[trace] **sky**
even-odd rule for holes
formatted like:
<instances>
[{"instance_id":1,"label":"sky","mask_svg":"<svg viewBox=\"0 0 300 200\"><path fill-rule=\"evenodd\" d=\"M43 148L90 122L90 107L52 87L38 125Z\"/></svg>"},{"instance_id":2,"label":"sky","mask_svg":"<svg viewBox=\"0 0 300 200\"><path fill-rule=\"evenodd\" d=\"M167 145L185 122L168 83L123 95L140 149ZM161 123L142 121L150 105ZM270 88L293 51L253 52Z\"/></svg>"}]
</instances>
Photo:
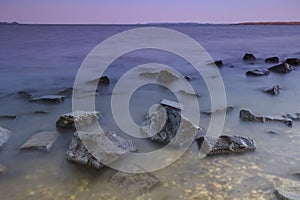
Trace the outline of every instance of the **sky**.
<instances>
[{"instance_id":1,"label":"sky","mask_svg":"<svg viewBox=\"0 0 300 200\"><path fill-rule=\"evenodd\" d=\"M16 21L22 23L55 24L124 24L170 22L187 22L210 23L226 23L268 21L300 21L300 0L0 0L0 21L5 21L9 22Z\"/></svg>"}]
</instances>

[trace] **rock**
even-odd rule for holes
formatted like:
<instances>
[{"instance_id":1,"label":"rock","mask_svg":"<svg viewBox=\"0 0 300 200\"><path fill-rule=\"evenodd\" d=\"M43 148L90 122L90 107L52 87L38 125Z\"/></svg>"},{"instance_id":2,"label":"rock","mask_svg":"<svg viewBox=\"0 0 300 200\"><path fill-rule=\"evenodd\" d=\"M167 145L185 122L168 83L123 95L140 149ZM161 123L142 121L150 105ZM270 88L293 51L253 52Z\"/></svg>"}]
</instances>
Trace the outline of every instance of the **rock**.
<instances>
[{"instance_id":1,"label":"rock","mask_svg":"<svg viewBox=\"0 0 300 200\"><path fill-rule=\"evenodd\" d=\"M142 194L148 192L156 186L159 182L159 180L154 176L149 173L130 173L118 172L114 174L110 180L110 183L114 186L123 190L126 190L131 192L135 194Z\"/></svg>"},{"instance_id":2,"label":"rock","mask_svg":"<svg viewBox=\"0 0 300 200\"><path fill-rule=\"evenodd\" d=\"M159 72L153 72L155 73L149 72L141 73L140 76L142 76L150 78L156 78L156 79L158 82L167 83L174 81L180 78L179 77L179 76L173 73L168 70L162 70Z\"/></svg>"},{"instance_id":3,"label":"rock","mask_svg":"<svg viewBox=\"0 0 300 200\"><path fill-rule=\"evenodd\" d=\"M16 116L14 115L0 115L0 119L16 119Z\"/></svg>"},{"instance_id":4,"label":"rock","mask_svg":"<svg viewBox=\"0 0 300 200\"><path fill-rule=\"evenodd\" d=\"M42 111L44 110L38 110L33 113L38 114L49 114L51 112L47 110Z\"/></svg>"},{"instance_id":5,"label":"rock","mask_svg":"<svg viewBox=\"0 0 300 200\"><path fill-rule=\"evenodd\" d=\"M265 63L279 63L279 58L277 57L270 57L265 59Z\"/></svg>"},{"instance_id":6,"label":"rock","mask_svg":"<svg viewBox=\"0 0 300 200\"><path fill-rule=\"evenodd\" d=\"M0 150L3 149L4 146L7 142L11 136L11 134L12 134L10 130L5 129L1 127L0 128Z\"/></svg>"},{"instance_id":7,"label":"rock","mask_svg":"<svg viewBox=\"0 0 300 200\"><path fill-rule=\"evenodd\" d=\"M67 159L70 161L76 162L87 166L91 166L99 170L105 164L115 161L121 157L127 154L132 151L136 151L137 150L132 141L127 139L123 138L114 132L111 131L107 133L98 133L76 132L73 136L73 138L71 143L66 154ZM85 144L88 144L88 150Z\"/></svg>"},{"instance_id":8,"label":"rock","mask_svg":"<svg viewBox=\"0 0 300 200\"><path fill-rule=\"evenodd\" d=\"M93 83L97 82L99 86L100 85L108 85L110 82L109 78L107 77L109 76L103 76L101 77L91 81L89 81L89 83Z\"/></svg>"},{"instance_id":9,"label":"rock","mask_svg":"<svg viewBox=\"0 0 300 200\"><path fill-rule=\"evenodd\" d=\"M220 109L213 111L204 111L201 113L207 114L205 115L209 115L219 113L226 112L226 113L231 111L235 108L232 106L228 106L228 107L221 109Z\"/></svg>"},{"instance_id":10,"label":"rock","mask_svg":"<svg viewBox=\"0 0 300 200\"><path fill-rule=\"evenodd\" d=\"M270 74L270 71L266 69L254 69L256 70L251 70L246 72L246 75L251 76L265 76Z\"/></svg>"},{"instance_id":11,"label":"rock","mask_svg":"<svg viewBox=\"0 0 300 200\"><path fill-rule=\"evenodd\" d=\"M300 119L300 113L296 113L294 114L290 114L282 115L282 117L290 119L295 121L299 121Z\"/></svg>"},{"instance_id":12,"label":"rock","mask_svg":"<svg viewBox=\"0 0 300 200\"><path fill-rule=\"evenodd\" d=\"M195 134L197 138L199 135L203 134L203 130L199 127L198 127L193 124L188 120L180 115L179 111L171 107L167 106L162 106L160 105L151 115L146 118L141 127L141 133L151 138L151 140L160 144L165 145L169 144L171 141L173 145L182 146L186 142L190 140L190 137L194 137Z\"/></svg>"},{"instance_id":13,"label":"rock","mask_svg":"<svg viewBox=\"0 0 300 200\"><path fill-rule=\"evenodd\" d=\"M46 95L44 96L33 98L29 101L32 102L43 103L50 104L57 104L61 103L65 100L65 96L55 95Z\"/></svg>"},{"instance_id":14,"label":"rock","mask_svg":"<svg viewBox=\"0 0 300 200\"><path fill-rule=\"evenodd\" d=\"M293 69L293 67L286 63L282 63L284 64L280 64L269 68L267 69L273 72L282 73L287 73L292 71Z\"/></svg>"},{"instance_id":15,"label":"rock","mask_svg":"<svg viewBox=\"0 0 300 200\"><path fill-rule=\"evenodd\" d=\"M207 137L201 137L197 140L199 148L203 151L209 154L206 155L222 154L231 153L242 153L246 152L255 151L256 149L255 141L252 138L239 136L234 136L222 135L218 137L219 138L206 136Z\"/></svg>"},{"instance_id":16,"label":"rock","mask_svg":"<svg viewBox=\"0 0 300 200\"><path fill-rule=\"evenodd\" d=\"M285 63L290 64L288 65L296 66L300 65L300 59L296 58L289 58L285 60Z\"/></svg>"},{"instance_id":17,"label":"rock","mask_svg":"<svg viewBox=\"0 0 300 200\"><path fill-rule=\"evenodd\" d=\"M30 137L28 141L20 147L20 150L31 149L36 149L48 152L53 146L57 136L57 132L49 131L45 131L36 134Z\"/></svg>"},{"instance_id":18,"label":"rock","mask_svg":"<svg viewBox=\"0 0 300 200\"><path fill-rule=\"evenodd\" d=\"M191 81L193 79L191 77L186 75L186 76L183 77L188 81Z\"/></svg>"},{"instance_id":19,"label":"rock","mask_svg":"<svg viewBox=\"0 0 300 200\"><path fill-rule=\"evenodd\" d=\"M199 97L199 95L194 93L195 92L184 91L186 90L181 90L178 92L184 95L191 96ZM182 106L181 103L180 106ZM177 106L178 106L178 105L177 104Z\"/></svg>"},{"instance_id":20,"label":"rock","mask_svg":"<svg viewBox=\"0 0 300 200\"><path fill-rule=\"evenodd\" d=\"M18 94L20 97L28 99L32 99L34 97L27 91L19 91Z\"/></svg>"},{"instance_id":21,"label":"rock","mask_svg":"<svg viewBox=\"0 0 300 200\"><path fill-rule=\"evenodd\" d=\"M76 127L77 126L80 127L88 125L92 123L99 118L99 112L95 112L79 111L74 111L74 112L63 114L65 115L60 116L56 123L56 127L59 128L75 129ZM76 126L74 125L76 124Z\"/></svg>"},{"instance_id":22,"label":"rock","mask_svg":"<svg viewBox=\"0 0 300 200\"><path fill-rule=\"evenodd\" d=\"M267 133L274 134L274 135L278 135L279 133L277 131L273 130L268 130Z\"/></svg>"},{"instance_id":23,"label":"rock","mask_svg":"<svg viewBox=\"0 0 300 200\"><path fill-rule=\"evenodd\" d=\"M71 98L73 93L73 88L67 88L65 89L60 91L56 94L64 96L68 98Z\"/></svg>"},{"instance_id":24,"label":"rock","mask_svg":"<svg viewBox=\"0 0 300 200\"><path fill-rule=\"evenodd\" d=\"M164 99L162 99L160 103L162 105L168 106L179 110L183 109L183 105L182 105L179 103L175 101Z\"/></svg>"},{"instance_id":25,"label":"rock","mask_svg":"<svg viewBox=\"0 0 300 200\"><path fill-rule=\"evenodd\" d=\"M256 57L252 54L246 53L243 58L244 61L255 61L256 59Z\"/></svg>"},{"instance_id":26,"label":"rock","mask_svg":"<svg viewBox=\"0 0 300 200\"><path fill-rule=\"evenodd\" d=\"M277 85L269 89L263 91L266 93L273 95L278 95L279 94L281 89L279 85Z\"/></svg>"},{"instance_id":27,"label":"rock","mask_svg":"<svg viewBox=\"0 0 300 200\"><path fill-rule=\"evenodd\" d=\"M269 121L281 122L287 125L287 126L291 126L293 125L293 121L290 119L289 119L282 117L278 117L262 116L258 116L254 115L251 111L247 110L240 110L240 118L245 121L261 122L262 123Z\"/></svg>"},{"instance_id":28,"label":"rock","mask_svg":"<svg viewBox=\"0 0 300 200\"><path fill-rule=\"evenodd\" d=\"M8 170L7 167L1 164L0 165L0 175L1 175L5 174Z\"/></svg>"},{"instance_id":29,"label":"rock","mask_svg":"<svg viewBox=\"0 0 300 200\"><path fill-rule=\"evenodd\" d=\"M286 187L288 188L279 189L278 188L275 192L276 197L280 200L299 200L300 198L300 187Z\"/></svg>"},{"instance_id":30,"label":"rock","mask_svg":"<svg viewBox=\"0 0 300 200\"><path fill-rule=\"evenodd\" d=\"M224 66L224 64L222 60L219 60L214 62L211 64L218 66L216 67L220 67Z\"/></svg>"}]
</instances>

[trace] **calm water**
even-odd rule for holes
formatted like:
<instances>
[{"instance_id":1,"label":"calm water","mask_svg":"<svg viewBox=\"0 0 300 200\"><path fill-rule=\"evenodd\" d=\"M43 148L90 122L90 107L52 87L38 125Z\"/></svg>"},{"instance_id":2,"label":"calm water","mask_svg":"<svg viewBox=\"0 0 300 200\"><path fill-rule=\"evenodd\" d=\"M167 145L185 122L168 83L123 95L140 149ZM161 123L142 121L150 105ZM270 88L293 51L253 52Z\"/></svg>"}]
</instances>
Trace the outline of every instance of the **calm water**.
<instances>
[{"instance_id":1,"label":"calm water","mask_svg":"<svg viewBox=\"0 0 300 200\"><path fill-rule=\"evenodd\" d=\"M271 66L263 62L266 57L277 56L282 60L288 57L300 57L300 26L249 26L225 25L177 26L165 26L186 34L200 43L215 60L222 59L225 64L220 70L225 84L228 104L236 108L227 116L223 134L248 136L254 138L257 144L257 152L242 155L209 157L201 160L197 158L197 148L194 146L176 162L168 167L153 173L160 181L159 185L144 195L133 194L125 189L114 188L108 181L115 171L106 167L98 171L84 168L66 161L65 154L72 137L72 131L60 134L52 150L48 153L36 151L18 152L19 147L32 135L40 130L55 130L55 122L60 115L71 111L71 99L67 99L64 103L57 105L32 104L18 97L15 92L28 89L34 96L54 94L63 89L73 86L76 73L88 53L98 44L109 37L123 31L140 26L0 26L0 114L18 115L15 120L0 119L0 126L12 130L13 134L6 146L0 153L0 163L8 167L8 173L0 177L0 191L1 199L150 199L260 199L274 199L273 191L275 187L297 184L298 179L291 174L300 170L300 122L295 122L294 126L290 128L280 123L250 123L239 121L238 114L240 109L250 109L255 113L267 115L277 115L300 112L300 70L296 68L292 73L282 75L273 73L265 77L246 77L245 72L250 69L261 68ZM119 131L111 116L110 105L110 95L117 80L126 70L138 65L153 62L166 64L193 78L192 84L199 95L200 109L209 110L210 98L203 80L197 76L186 61L167 52L150 50L127 53L114 62L106 72L112 82L109 87L99 88L96 107L104 116L101 120L104 129ZM139 89L132 98L130 109L134 120L140 124L151 105L158 102L162 98L175 98L171 92L156 85L149 85ZM277 84L283 88L279 96L269 96L261 91ZM141 153L156 148L147 141L134 140ZM242 58L245 52L254 53L258 59L254 65L243 63ZM202 115L200 124L205 130L208 126L209 117ZM32 114L37 110L51 110L49 114L42 115ZM274 135L267 132L272 129L279 133Z\"/></svg>"}]
</instances>

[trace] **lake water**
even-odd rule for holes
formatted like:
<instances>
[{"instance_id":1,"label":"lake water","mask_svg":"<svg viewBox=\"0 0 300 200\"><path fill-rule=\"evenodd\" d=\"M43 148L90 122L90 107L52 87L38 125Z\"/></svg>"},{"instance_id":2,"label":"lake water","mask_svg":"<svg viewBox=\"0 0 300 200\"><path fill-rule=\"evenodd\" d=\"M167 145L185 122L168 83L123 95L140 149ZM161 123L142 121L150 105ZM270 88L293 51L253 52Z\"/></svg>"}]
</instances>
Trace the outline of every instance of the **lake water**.
<instances>
[{"instance_id":1,"label":"lake water","mask_svg":"<svg viewBox=\"0 0 300 200\"><path fill-rule=\"evenodd\" d=\"M161 181L156 187L144 194L134 194L125 189L115 187L109 182L110 178L116 171L107 167L97 170L85 168L69 162L65 159L65 153L72 138L72 130L59 134L54 146L49 153L37 151L18 151L21 145L34 133L45 130L55 130L55 122L59 116L72 110L72 101L69 97L63 104L54 105L34 104L20 98L15 93L23 89L29 91L35 96L54 94L73 85L77 71L90 51L101 42L113 35L129 29L138 28L143 26L82 26L10 25L0 27L0 115L17 115L16 120L0 119L0 126L9 129L14 133L0 154L0 163L8 167L8 172L0 177L0 191L1 199L72 199L153 199L157 200L184 199L276 199L273 193L276 187L300 184L298 177L292 174L300 170L300 122L295 122L292 128L280 123L258 123L244 122L239 119L239 109L249 109L255 113L263 115L278 115L300 112L300 86L299 82L300 72L298 68L287 74L272 73L268 76L260 77L248 77L244 74L247 70L272 66L263 62L266 57L278 56L282 62L287 57L300 57L300 26L244 25L167 25L163 27L184 33L200 43L214 60L223 60L224 65L220 70L225 86L228 105L234 106L234 110L227 114L223 134L238 135L252 137L256 142L257 148L255 152L238 155L229 155L213 156L198 160L197 149L194 145L178 160L167 168L151 173ZM200 95L199 102L202 110L210 110L210 97L203 81L184 59L165 51L143 50L124 55L112 63L106 73L111 79L111 86L99 88L99 94L96 98L96 108L103 114L100 122L104 129L120 132L111 115L110 98L114 86L122 74L134 66L149 63L163 63L193 78L192 84L196 92ZM173 94L165 88L155 85L146 85L135 92L131 100L130 107L131 114L136 123L141 123L151 105L159 102L161 98L174 99ZM146 152L156 147L151 142L133 139L140 152ZM268 95L261 91L278 84L283 89L278 96ZM255 54L257 60L252 64L243 62L242 57L247 52ZM209 116L201 115L200 126L207 130L210 119ZM33 114L37 110L50 110L50 114ZM279 134L269 134L270 130L275 130Z\"/></svg>"}]
</instances>

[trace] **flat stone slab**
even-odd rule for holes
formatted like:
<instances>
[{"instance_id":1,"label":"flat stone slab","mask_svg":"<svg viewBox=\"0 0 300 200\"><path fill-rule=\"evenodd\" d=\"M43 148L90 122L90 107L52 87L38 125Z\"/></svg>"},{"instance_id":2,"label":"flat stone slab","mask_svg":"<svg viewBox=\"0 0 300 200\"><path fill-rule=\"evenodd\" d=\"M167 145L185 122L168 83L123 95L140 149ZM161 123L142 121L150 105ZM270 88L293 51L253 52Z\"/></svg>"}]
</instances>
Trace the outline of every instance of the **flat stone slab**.
<instances>
[{"instance_id":1,"label":"flat stone slab","mask_svg":"<svg viewBox=\"0 0 300 200\"><path fill-rule=\"evenodd\" d=\"M116 133L112 131L106 133L99 133L77 132L75 133L71 143L66 154L67 160L75 162L87 166L91 166L99 170L105 164L115 161L121 157L124 156L130 152L137 150L132 141L124 138L120 136Z\"/></svg>"},{"instance_id":2,"label":"flat stone slab","mask_svg":"<svg viewBox=\"0 0 300 200\"><path fill-rule=\"evenodd\" d=\"M212 137L208 136L204 137L201 137L197 140L199 148L201 148L201 152L199 153L204 153L208 155L222 154L235 153L241 153L255 151L256 149L255 141L252 138L240 136L234 136L222 135L218 137Z\"/></svg>"},{"instance_id":3,"label":"flat stone slab","mask_svg":"<svg viewBox=\"0 0 300 200\"><path fill-rule=\"evenodd\" d=\"M79 111L78 111L74 111L74 112L63 114L65 115L60 116L56 123L56 127L59 128L75 129L77 125L79 127L80 127L88 125L92 123L99 118L100 112Z\"/></svg>"},{"instance_id":4,"label":"flat stone slab","mask_svg":"<svg viewBox=\"0 0 300 200\"><path fill-rule=\"evenodd\" d=\"M300 187L288 187L290 188L278 189L275 191L276 197L280 200L299 200L300 198Z\"/></svg>"},{"instance_id":5,"label":"flat stone slab","mask_svg":"<svg viewBox=\"0 0 300 200\"><path fill-rule=\"evenodd\" d=\"M30 137L28 141L20 147L20 150L31 149L36 149L49 152L53 146L58 134L56 133L58 132L50 131L45 131L36 134Z\"/></svg>"},{"instance_id":6,"label":"flat stone slab","mask_svg":"<svg viewBox=\"0 0 300 200\"><path fill-rule=\"evenodd\" d=\"M159 182L159 181L156 177L149 173L130 173L118 172L114 174L110 180L110 183L114 186L120 188L124 190L124 189L131 192L135 194L140 194L145 193L149 191L155 187Z\"/></svg>"},{"instance_id":7,"label":"flat stone slab","mask_svg":"<svg viewBox=\"0 0 300 200\"><path fill-rule=\"evenodd\" d=\"M65 96L57 95L46 95L44 96L33 98L29 101L32 102L43 103L48 104L57 104L61 103L65 100Z\"/></svg>"},{"instance_id":8,"label":"flat stone slab","mask_svg":"<svg viewBox=\"0 0 300 200\"><path fill-rule=\"evenodd\" d=\"M0 127L0 150L3 149L4 146L8 141L11 136L12 132L11 131L4 128Z\"/></svg>"}]
</instances>

